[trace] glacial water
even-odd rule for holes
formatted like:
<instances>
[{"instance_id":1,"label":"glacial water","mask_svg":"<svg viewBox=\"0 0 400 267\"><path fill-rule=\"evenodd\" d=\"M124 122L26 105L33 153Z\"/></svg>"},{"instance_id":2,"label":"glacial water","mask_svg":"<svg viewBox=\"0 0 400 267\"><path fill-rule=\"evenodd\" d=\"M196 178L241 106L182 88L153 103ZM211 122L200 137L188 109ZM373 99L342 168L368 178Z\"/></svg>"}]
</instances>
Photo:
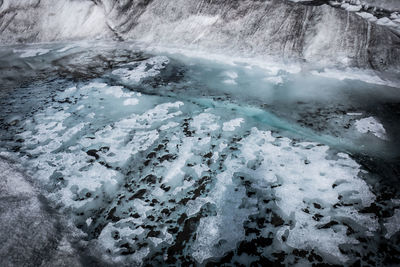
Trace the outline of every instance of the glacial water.
<instances>
[{"instance_id":1,"label":"glacial water","mask_svg":"<svg viewBox=\"0 0 400 267\"><path fill-rule=\"evenodd\" d=\"M399 150L400 116L398 88L371 74L354 71L359 76L349 77L345 70L306 69L300 65L281 66L277 64L209 55L196 55L183 51L144 48L132 43L85 43L84 42L0 47L0 150L3 172L13 175L3 162L10 162L29 177L28 182L46 198L47 208L64 216L75 232L71 247L79 250L80 261L85 265L197 265L258 266L272 264L301 265L324 264L373 266L400 264L399 232L400 226ZM25 240L23 235L11 235L3 243ZM41 241L29 241L41 251ZM6 220L14 221L10 211ZM55 236L56 243L65 239Z\"/></svg>"}]
</instances>

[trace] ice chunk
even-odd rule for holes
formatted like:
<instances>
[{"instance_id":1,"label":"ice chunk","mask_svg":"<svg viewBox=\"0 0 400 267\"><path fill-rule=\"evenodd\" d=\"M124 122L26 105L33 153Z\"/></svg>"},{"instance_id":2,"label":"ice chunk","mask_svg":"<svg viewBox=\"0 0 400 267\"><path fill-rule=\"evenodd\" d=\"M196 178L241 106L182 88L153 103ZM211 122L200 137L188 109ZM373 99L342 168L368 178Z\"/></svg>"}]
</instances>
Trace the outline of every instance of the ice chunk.
<instances>
[{"instance_id":1,"label":"ice chunk","mask_svg":"<svg viewBox=\"0 0 400 267\"><path fill-rule=\"evenodd\" d=\"M223 73L223 76L227 77L229 79L225 79L223 82L226 84L230 84L235 85L237 84L236 79L238 78L238 74L236 72L232 71L227 71Z\"/></svg>"},{"instance_id":2,"label":"ice chunk","mask_svg":"<svg viewBox=\"0 0 400 267\"><path fill-rule=\"evenodd\" d=\"M369 133L369 132L373 134L377 137L384 140L387 140L386 131L382 124L375 118L373 117L367 117L369 118L364 118L356 121L355 125L357 130L361 133Z\"/></svg>"},{"instance_id":3,"label":"ice chunk","mask_svg":"<svg viewBox=\"0 0 400 267\"><path fill-rule=\"evenodd\" d=\"M37 56L44 55L50 52L50 50L48 49L39 48L37 49L24 49L20 50L16 49L15 48L14 53L21 53L20 56L22 58L34 57Z\"/></svg>"},{"instance_id":4,"label":"ice chunk","mask_svg":"<svg viewBox=\"0 0 400 267\"><path fill-rule=\"evenodd\" d=\"M126 83L137 83L142 79L148 77L152 77L158 75L163 68L169 63L169 59L164 56L157 56L140 62L137 66L128 68L120 68L113 71L112 74L120 77L121 80Z\"/></svg>"},{"instance_id":5,"label":"ice chunk","mask_svg":"<svg viewBox=\"0 0 400 267\"><path fill-rule=\"evenodd\" d=\"M353 116L361 116L364 114L360 112L349 112L345 114L348 114L346 115Z\"/></svg>"},{"instance_id":6,"label":"ice chunk","mask_svg":"<svg viewBox=\"0 0 400 267\"><path fill-rule=\"evenodd\" d=\"M123 104L127 106L130 105L137 105L139 102L140 101L136 98L130 98L125 100L124 100Z\"/></svg>"},{"instance_id":7,"label":"ice chunk","mask_svg":"<svg viewBox=\"0 0 400 267\"><path fill-rule=\"evenodd\" d=\"M387 232L385 236L386 238L390 238L396 233L399 231L400 231L400 209L396 209L395 212L395 213L392 217L388 218L384 224L385 228L386 228Z\"/></svg>"},{"instance_id":8,"label":"ice chunk","mask_svg":"<svg viewBox=\"0 0 400 267\"><path fill-rule=\"evenodd\" d=\"M214 131L220 128L219 124L217 122L219 118L216 116L212 114L208 113L201 113L193 118L193 120L190 125L194 128L199 132L203 132Z\"/></svg>"},{"instance_id":9,"label":"ice chunk","mask_svg":"<svg viewBox=\"0 0 400 267\"><path fill-rule=\"evenodd\" d=\"M244 122L244 119L242 118L239 118L223 123L223 131L233 131L238 127Z\"/></svg>"},{"instance_id":10,"label":"ice chunk","mask_svg":"<svg viewBox=\"0 0 400 267\"><path fill-rule=\"evenodd\" d=\"M274 76L272 77L268 77L264 79L265 81L270 82L277 85L283 84L283 80L282 76Z\"/></svg>"},{"instance_id":11,"label":"ice chunk","mask_svg":"<svg viewBox=\"0 0 400 267\"><path fill-rule=\"evenodd\" d=\"M373 14L365 12L357 12L358 13L355 13L363 18L369 20L367 21L376 22L378 20Z\"/></svg>"}]
</instances>

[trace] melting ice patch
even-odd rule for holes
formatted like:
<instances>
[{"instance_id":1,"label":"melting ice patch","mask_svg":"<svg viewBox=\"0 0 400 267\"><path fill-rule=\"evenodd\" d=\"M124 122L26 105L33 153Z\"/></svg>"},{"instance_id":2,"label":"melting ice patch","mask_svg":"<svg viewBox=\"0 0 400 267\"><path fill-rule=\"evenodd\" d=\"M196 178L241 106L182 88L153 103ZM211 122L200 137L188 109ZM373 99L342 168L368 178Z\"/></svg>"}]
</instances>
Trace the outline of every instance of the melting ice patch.
<instances>
[{"instance_id":1,"label":"melting ice patch","mask_svg":"<svg viewBox=\"0 0 400 267\"><path fill-rule=\"evenodd\" d=\"M223 131L233 131L243 123L244 123L244 119L242 118L238 118L230 121L226 122L223 123Z\"/></svg>"},{"instance_id":2,"label":"melting ice patch","mask_svg":"<svg viewBox=\"0 0 400 267\"><path fill-rule=\"evenodd\" d=\"M48 49L43 49L40 48L36 49L21 49L23 50L16 49L12 52L16 53L20 53L20 57L23 58L33 57L37 56L44 55L50 52L50 50Z\"/></svg>"},{"instance_id":3,"label":"melting ice patch","mask_svg":"<svg viewBox=\"0 0 400 267\"><path fill-rule=\"evenodd\" d=\"M222 74L226 79L223 82L223 83L228 84L235 85L237 84L236 79L238 78L238 74L236 72L232 71L227 71Z\"/></svg>"},{"instance_id":4,"label":"melting ice patch","mask_svg":"<svg viewBox=\"0 0 400 267\"><path fill-rule=\"evenodd\" d=\"M282 76L271 76L273 77L268 77L264 79L265 81L270 82L276 85L278 85L283 84L284 80L283 80Z\"/></svg>"},{"instance_id":5,"label":"melting ice patch","mask_svg":"<svg viewBox=\"0 0 400 267\"><path fill-rule=\"evenodd\" d=\"M396 209L394 214L392 217L388 218L384 224L385 228L386 228L387 232L385 236L386 238L390 238L396 233L399 231L400 231L400 209Z\"/></svg>"},{"instance_id":6,"label":"melting ice patch","mask_svg":"<svg viewBox=\"0 0 400 267\"><path fill-rule=\"evenodd\" d=\"M361 133L371 133L377 137L384 140L387 140L386 131L382 124L375 118L373 117L367 117L369 118L364 118L356 121L355 124L357 130Z\"/></svg>"},{"instance_id":7,"label":"melting ice patch","mask_svg":"<svg viewBox=\"0 0 400 267\"><path fill-rule=\"evenodd\" d=\"M67 87L61 92L57 92L53 102L36 112L22 123L24 131L16 137L22 141L17 156L28 163L34 177L39 177L49 190L51 199L71 213L75 222L87 235L92 244L97 244L104 259L117 263L130 263L134 265L152 263L184 264L186 259L203 264L232 253L238 256L240 248L256 243L259 254L273 261L277 261L273 252L284 252L287 262L295 250L311 251L323 256L325 262L340 264L349 259L343 245L359 246L358 236L367 238L379 229L376 216L359 211L371 205L375 198L366 183L359 178L360 166L346 154L333 151L327 146L312 142L304 142L281 136L266 125L259 125L250 114L223 107L223 101L218 108L205 108L189 96L178 98L135 93L121 86L112 86L106 83L85 83ZM139 82L146 77L153 77L160 74L168 61L164 56L152 58L126 65L114 71L125 82ZM388 235L394 233L395 219L388 219L385 225ZM235 81L237 72L223 75Z\"/></svg>"},{"instance_id":8,"label":"melting ice patch","mask_svg":"<svg viewBox=\"0 0 400 267\"><path fill-rule=\"evenodd\" d=\"M251 216L266 218L272 215L263 213L268 208L282 220L281 225L271 222L258 226L261 238L268 238L272 233L274 246L289 249L312 249L325 256L332 262L344 262L348 259L338 248L343 244L357 244L358 240L346 234L348 222L359 226L358 233L368 236L378 228L376 218L372 215L359 213L357 209L369 206L375 198L364 181L358 178L359 166L346 154L330 154L328 147L314 143L294 141L251 126L245 117L236 117L214 108L204 109L182 101L171 102L161 97L136 94L118 86L110 86L104 83L92 83L87 85L67 88L55 98L58 102L36 114L23 125L27 130L18 136L25 140L23 145L24 157L35 171L35 177L41 177L50 189L50 197L64 207L76 211L76 220L104 250L104 258L114 262L127 261L141 263L165 247L166 252L161 259L172 263L177 251L202 263L211 258L221 257L249 238L245 229ZM182 242L180 234L188 230L184 227L191 227L187 239ZM134 96L135 105L123 106ZM333 222L336 228L325 227ZM95 115L86 116L89 111ZM67 97L72 103L66 104Z\"/></svg>"},{"instance_id":9,"label":"melting ice patch","mask_svg":"<svg viewBox=\"0 0 400 267\"><path fill-rule=\"evenodd\" d=\"M160 70L164 69L169 62L168 58L164 56L156 56L140 62L141 63L134 63L130 64L126 67L117 69L111 72L114 75L119 76L122 81L126 83L138 83L142 79L148 77L153 77L159 74Z\"/></svg>"},{"instance_id":10,"label":"melting ice patch","mask_svg":"<svg viewBox=\"0 0 400 267\"><path fill-rule=\"evenodd\" d=\"M301 249L314 249L337 260L345 262L348 258L339 251L339 244L355 244L359 242L355 239L348 237L346 233L347 228L343 225L338 226L336 230L322 227L331 222L345 217L365 227L366 233L375 232L378 227L377 220L371 215L359 214L355 208L350 206L346 207L335 208L341 201L337 200L345 196L342 203L351 203L359 200L361 206L369 206L375 198L364 181L358 178L359 166L345 154L341 154L337 160L328 160L328 147L310 143L303 143L293 144L292 140L285 138L275 138L270 133L253 128L250 135L240 142L241 147L240 152L236 157L229 156L225 162L226 170L217 175L217 183L207 198L196 200L201 203L210 202L216 205L217 215L213 217L208 217L201 220L197 233L197 238L193 248L195 258L200 262L210 257L221 256L244 237L242 226L248 216L257 212L255 199L247 199L244 189L235 187L235 178L239 175L256 184L256 188L273 189L281 215L294 221L291 226L281 226L277 232L277 239L285 246Z\"/></svg>"},{"instance_id":11,"label":"melting ice patch","mask_svg":"<svg viewBox=\"0 0 400 267\"><path fill-rule=\"evenodd\" d=\"M386 85L395 87L399 86L395 83L388 81L382 79L375 74L373 73L369 73L365 71L361 71L356 69L348 68L344 70L338 70L326 68L324 70L320 71L311 71L311 74L314 75L323 77L336 79L341 80L347 80L345 79L354 80L360 80L367 83L382 85Z\"/></svg>"}]
</instances>

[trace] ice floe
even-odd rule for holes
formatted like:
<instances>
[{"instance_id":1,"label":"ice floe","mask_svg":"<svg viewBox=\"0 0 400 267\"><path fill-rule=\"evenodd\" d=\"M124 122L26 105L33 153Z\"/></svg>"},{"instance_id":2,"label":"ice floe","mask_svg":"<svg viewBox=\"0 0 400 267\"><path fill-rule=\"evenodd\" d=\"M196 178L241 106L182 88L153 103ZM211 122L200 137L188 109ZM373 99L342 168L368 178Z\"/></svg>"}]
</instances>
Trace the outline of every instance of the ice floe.
<instances>
[{"instance_id":1,"label":"ice floe","mask_svg":"<svg viewBox=\"0 0 400 267\"><path fill-rule=\"evenodd\" d=\"M390 238L396 233L399 231L400 231L400 209L396 209L394 214L392 217L388 218L384 224L385 228L386 228L387 232L385 236L386 238Z\"/></svg>"},{"instance_id":2,"label":"ice floe","mask_svg":"<svg viewBox=\"0 0 400 267\"><path fill-rule=\"evenodd\" d=\"M130 83L137 83L142 79L147 77L151 77L155 76L159 74L161 69L165 68L165 66L169 63L169 59L164 56L156 56L138 63L137 66L120 68L113 71L112 74L120 77L123 82ZM136 65L133 62L132 65Z\"/></svg>"},{"instance_id":3,"label":"ice floe","mask_svg":"<svg viewBox=\"0 0 400 267\"><path fill-rule=\"evenodd\" d=\"M386 140L387 139L386 132L385 128L383 126L376 118L372 117L368 117L366 118L360 119L355 122L355 126L357 130L361 133L371 133L377 137L381 139Z\"/></svg>"},{"instance_id":4,"label":"ice floe","mask_svg":"<svg viewBox=\"0 0 400 267\"><path fill-rule=\"evenodd\" d=\"M40 48L36 49L21 49L23 50L16 49L15 48L14 53L20 53L20 57L23 58L33 57L38 56L44 55L50 52L50 50L49 49L45 49Z\"/></svg>"}]
</instances>

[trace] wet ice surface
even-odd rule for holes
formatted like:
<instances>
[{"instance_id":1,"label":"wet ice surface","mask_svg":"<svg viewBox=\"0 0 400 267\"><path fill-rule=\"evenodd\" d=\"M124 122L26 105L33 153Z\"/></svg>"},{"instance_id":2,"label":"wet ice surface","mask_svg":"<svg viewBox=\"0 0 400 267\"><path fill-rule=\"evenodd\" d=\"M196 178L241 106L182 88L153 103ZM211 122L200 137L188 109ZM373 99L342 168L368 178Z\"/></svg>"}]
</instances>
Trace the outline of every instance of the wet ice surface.
<instances>
[{"instance_id":1,"label":"wet ice surface","mask_svg":"<svg viewBox=\"0 0 400 267\"><path fill-rule=\"evenodd\" d=\"M397 140L393 138L399 131L395 120L399 118L397 89L354 81L322 78L317 75L271 70L240 64L228 65L172 54L153 55L137 52L133 48L114 44L95 47L83 44L60 44L51 46L3 48L1 65L10 70L27 69L24 73L2 72L2 78L9 86L0 92L1 156L16 160L39 185L53 207L66 215L85 235L79 245L85 247L84 265L115 264L139 265L143 264L160 265L226 263L232 265L268 264L272 263L309 265L317 263L379 265L399 263L399 210ZM23 57L20 51L30 51L31 57ZM375 135L385 132L385 139Z\"/></svg>"}]
</instances>

